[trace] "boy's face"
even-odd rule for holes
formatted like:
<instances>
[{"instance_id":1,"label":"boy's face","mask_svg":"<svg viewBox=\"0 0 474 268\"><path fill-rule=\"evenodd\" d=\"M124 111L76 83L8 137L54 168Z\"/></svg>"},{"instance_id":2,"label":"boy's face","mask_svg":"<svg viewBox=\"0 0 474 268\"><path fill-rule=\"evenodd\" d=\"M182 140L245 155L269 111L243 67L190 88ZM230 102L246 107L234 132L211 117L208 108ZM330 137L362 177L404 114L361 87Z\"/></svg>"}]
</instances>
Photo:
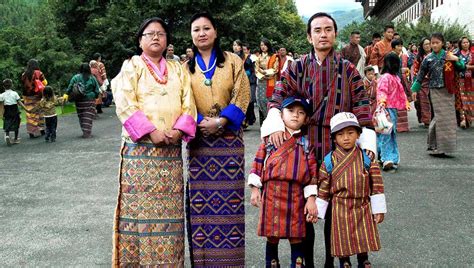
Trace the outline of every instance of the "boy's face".
<instances>
[{"instance_id":1,"label":"boy's face","mask_svg":"<svg viewBox=\"0 0 474 268\"><path fill-rule=\"evenodd\" d=\"M360 135L359 131L354 127L346 127L335 134L335 136L336 144L346 150L350 150L355 147L356 142Z\"/></svg>"},{"instance_id":2,"label":"boy's face","mask_svg":"<svg viewBox=\"0 0 474 268\"><path fill-rule=\"evenodd\" d=\"M403 48L403 45L397 45L394 49L394 50L397 54L398 55L402 52Z\"/></svg>"},{"instance_id":3,"label":"boy's face","mask_svg":"<svg viewBox=\"0 0 474 268\"><path fill-rule=\"evenodd\" d=\"M305 124L306 120L306 113L302 105L296 103L289 106L283 109L282 116L283 121L286 127L293 131L299 130Z\"/></svg>"},{"instance_id":4,"label":"boy's face","mask_svg":"<svg viewBox=\"0 0 474 268\"><path fill-rule=\"evenodd\" d=\"M436 38L431 38L431 46L434 52L437 53L442 49L443 43L440 39Z\"/></svg>"},{"instance_id":5,"label":"boy's face","mask_svg":"<svg viewBox=\"0 0 474 268\"><path fill-rule=\"evenodd\" d=\"M367 78L369 81L373 81L373 80L375 77L375 71L367 71L369 72L365 72L367 73L365 74Z\"/></svg>"}]
</instances>

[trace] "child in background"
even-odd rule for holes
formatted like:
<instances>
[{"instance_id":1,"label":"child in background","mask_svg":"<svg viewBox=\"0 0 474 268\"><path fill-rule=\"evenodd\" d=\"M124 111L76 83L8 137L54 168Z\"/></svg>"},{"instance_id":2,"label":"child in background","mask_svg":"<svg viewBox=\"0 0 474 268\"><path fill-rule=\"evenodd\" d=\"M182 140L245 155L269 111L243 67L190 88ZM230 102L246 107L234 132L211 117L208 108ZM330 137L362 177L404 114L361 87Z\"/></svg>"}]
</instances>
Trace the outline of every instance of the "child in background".
<instances>
[{"instance_id":1,"label":"child in background","mask_svg":"<svg viewBox=\"0 0 474 268\"><path fill-rule=\"evenodd\" d=\"M375 111L377 106L376 95L377 82L376 75L374 68L371 66L367 66L364 70L365 77L364 78L364 87L367 93L367 95L369 99L370 113L373 115Z\"/></svg>"},{"instance_id":2,"label":"child in background","mask_svg":"<svg viewBox=\"0 0 474 268\"><path fill-rule=\"evenodd\" d=\"M380 158L382 162L384 171L395 172L398 168L400 157L397 141L397 126L398 110L411 110L410 106L400 78L398 75L400 68L400 58L394 53L388 53L384 58L384 66L382 71L382 75L378 81L377 92L377 101L378 105L384 107L387 111L393 124L393 130L388 134L377 133L377 146L379 150Z\"/></svg>"},{"instance_id":3,"label":"child in background","mask_svg":"<svg viewBox=\"0 0 474 268\"><path fill-rule=\"evenodd\" d=\"M55 142L56 138L57 120L56 107L56 99L52 87L46 86L43 92L43 96L41 100L35 108L29 111L35 113L39 111L43 113L45 121L46 129L45 142Z\"/></svg>"},{"instance_id":4,"label":"child in background","mask_svg":"<svg viewBox=\"0 0 474 268\"><path fill-rule=\"evenodd\" d=\"M383 181L378 164L370 159L356 144L362 130L355 115L347 112L341 112L332 117L330 121L331 135L332 139L335 144L335 150L326 155L319 171L317 207L318 217L324 218L328 205L328 201L332 202L331 241L331 255L340 258L340 267L351 267L350 256L357 254L358 267L371 267L368 258L368 251L378 251L381 247L376 224L383 222L386 209Z\"/></svg>"},{"instance_id":5,"label":"child in background","mask_svg":"<svg viewBox=\"0 0 474 268\"><path fill-rule=\"evenodd\" d=\"M8 147L9 146L20 143L20 140L18 136L19 132L20 120L20 112L18 106L19 105L26 110L25 105L21 102L20 97L17 92L13 91L13 83L11 79L4 79L3 82L4 93L0 94L0 102L3 102L4 108L3 121L3 128L5 132L5 141ZM14 139L11 139L10 135L10 131L14 131Z\"/></svg>"},{"instance_id":6,"label":"child in background","mask_svg":"<svg viewBox=\"0 0 474 268\"><path fill-rule=\"evenodd\" d=\"M314 150L309 144L308 138L303 134L301 127L307 123L311 108L307 101L300 97L288 97L282 103L282 118L286 128L285 134L286 138L285 142L277 149L265 138L258 150L249 176L248 183L251 188L251 204L260 208L260 214L258 228L258 235L267 237L266 252L266 267L280 267L278 255L278 245L280 239L288 239L291 246L291 267L304 267L303 246L302 241L306 234L306 222L317 222L317 213L315 199L317 192L316 182L317 178L317 164ZM263 186L263 192L259 191Z\"/></svg>"}]
</instances>

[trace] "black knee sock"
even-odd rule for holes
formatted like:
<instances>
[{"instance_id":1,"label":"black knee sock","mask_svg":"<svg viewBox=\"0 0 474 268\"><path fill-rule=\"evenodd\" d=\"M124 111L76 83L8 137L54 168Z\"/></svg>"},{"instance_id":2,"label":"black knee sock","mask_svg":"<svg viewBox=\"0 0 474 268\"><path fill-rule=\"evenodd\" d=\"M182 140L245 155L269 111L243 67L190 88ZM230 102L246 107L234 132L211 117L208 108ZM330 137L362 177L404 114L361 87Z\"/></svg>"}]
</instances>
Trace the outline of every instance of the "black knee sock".
<instances>
[{"instance_id":1,"label":"black knee sock","mask_svg":"<svg viewBox=\"0 0 474 268\"><path fill-rule=\"evenodd\" d=\"M298 264L302 264L304 262L303 247L303 243L301 242L299 243L295 243L290 245L291 247L291 268L295 268L297 267L296 265L298 261ZM302 265L298 267L303 267Z\"/></svg>"},{"instance_id":2,"label":"black knee sock","mask_svg":"<svg viewBox=\"0 0 474 268\"><path fill-rule=\"evenodd\" d=\"M267 268L271 268L272 262L273 261L275 260L278 264L278 267L281 267L279 266L278 249L278 244L274 244L267 241L266 246L266 253L265 257L266 265Z\"/></svg>"},{"instance_id":3,"label":"black knee sock","mask_svg":"<svg viewBox=\"0 0 474 268\"><path fill-rule=\"evenodd\" d=\"M19 139L18 138L19 130L15 130L15 140Z\"/></svg>"},{"instance_id":4,"label":"black knee sock","mask_svg":"<svg viewBox=\"0 0 474 268\"><path fill-rule=\"evenodd\" d=\"M9 131L5 131L5 136L9 136Z\"/></svg>"},{"instance_id":5,"label":"black knee sock","mask_svg":"<svg viewBox=\"0 0 474 268\"><path fill-rule=\"evenodd\" d=\"M346 262L350 265L351 265L350 258L351 257L340 257L339 260L340 264L340 268L344 268L344 263L346 263Z\"/></svg>"},{"instance_id":6,"label":"black knee sock","mask_svg":"<svg viewBox=\"0 0 474 268\"><path fill-rule=\"evenodd\" d=\"M308 268L314 268L314 246L315 236L314 227L312 223L306 223L306 236L303 241L303 248L305 267Z\"/></svg>"},{"instance_id":7,"label":"black knee sock","mask_svg":"<svg viewBox=\"0 0 474 268\"><path fill-rule=\"evenodd\" d=\"M364 268L364 264L367 260L368 262L368 254L366 253L359 253L361 254L357 254L358 266L360 268Z\"/></svg>"}]
</instances>

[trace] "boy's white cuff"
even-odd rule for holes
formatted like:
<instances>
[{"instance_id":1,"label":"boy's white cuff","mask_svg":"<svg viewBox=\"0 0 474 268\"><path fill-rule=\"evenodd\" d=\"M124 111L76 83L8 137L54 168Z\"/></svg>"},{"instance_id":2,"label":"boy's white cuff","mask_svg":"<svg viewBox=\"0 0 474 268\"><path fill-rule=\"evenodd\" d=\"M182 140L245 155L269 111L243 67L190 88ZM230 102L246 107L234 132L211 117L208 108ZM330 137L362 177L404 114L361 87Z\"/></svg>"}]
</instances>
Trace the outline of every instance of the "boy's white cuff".
<instances>
[{"instance_id":1,"label":"boy's white cuff","mask_svg":"<svg viewBox=\"0 0 474 268\"><path fill-rule=\"evenodd\" d=\"M311 196L317 196L317 186L315 185L308 185L304 187L304 198L306 199Z\"/></svg>"},{"instance_id":2,"label":"boy's white cuff","mask_svg":"<svg viewBox=\"0 0 474 268\"><path fill-rule=\"evenodd\" d=\"M261 180L260 176L259 176L254 173L250 173L248 177L248 184L249 186L253 186L259 188L263 187L262 186Z\"/></svg>"},{"instance_id":3,"label":"boy's white cuff","mask_svg":"<svg viewBox=\"0 0 474 268\"><path fill-rule=\"evenodd\" d=\"M385 195L383 194L376 194L371 196L370 195L370 199L372 210L372 214L384 214L387 212Z\"/></svg>"},{"instance_id":4,"label":"boy's white cuff","mask_svg":"<svg viewBox=\"0 0 474 268\"><path fill-rule=\"evenodd\" d=\"M262 125L260 130L261 134L261 138L263 138L272 134L278 131L285 131L285 126L283 121L281 117L281 112L279 109L275 108L271 108L268 112L267 116Z\"/></svg>"},{"instance_id":5,"label":"boy's white cuff","mask_svg":"<svg viewBox=\"0 0 474 268\"><path fill-rule=\"evenodd\" d=\"M316 200L316 204L318 211L318 218L324 219L325 217L326 211L328 206L328 202L320 198L317 198Z\"/></svg>"},{"instance_id":6,"label":"boy's white cuff","mask_svg":"<svg viewBox=\"0 0 474 268\"><path fill-rule=\"evenodd\" d=\"M364 127L363 129L362 127L362 132L357 142L360 148L363 149L369 150L375 154L375 158L373 159L377 159L377 150L376 133L374 130Z\"/></svg>"}]
</instances>

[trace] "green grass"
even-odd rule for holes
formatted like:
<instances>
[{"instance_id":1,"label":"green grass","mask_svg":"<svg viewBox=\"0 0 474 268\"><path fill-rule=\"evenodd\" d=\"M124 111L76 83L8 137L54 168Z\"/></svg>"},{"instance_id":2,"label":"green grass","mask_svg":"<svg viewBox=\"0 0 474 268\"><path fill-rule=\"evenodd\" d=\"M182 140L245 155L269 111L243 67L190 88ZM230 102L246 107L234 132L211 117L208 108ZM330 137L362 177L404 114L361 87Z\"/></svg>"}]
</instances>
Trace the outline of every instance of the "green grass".
<instances>
[{"instance_id":1,"label":"green grass","mask_svg":"<svg viewBox=\"0 0 474 268\"><path fill-rule=\"evenodd\" d=\"M60 116L71 113L76 112L76 109L74 104L73 103L69 103L65 105L64 104L63 110L61 110L61 106L56 106L56 112L58 116ZM21 124L25 124L26 122L26 115L24 110L20 108L21 112ZM4 119L0 118L0 127L4 126L3 125L3 120Z\"/></svg>"}]
</instances>

